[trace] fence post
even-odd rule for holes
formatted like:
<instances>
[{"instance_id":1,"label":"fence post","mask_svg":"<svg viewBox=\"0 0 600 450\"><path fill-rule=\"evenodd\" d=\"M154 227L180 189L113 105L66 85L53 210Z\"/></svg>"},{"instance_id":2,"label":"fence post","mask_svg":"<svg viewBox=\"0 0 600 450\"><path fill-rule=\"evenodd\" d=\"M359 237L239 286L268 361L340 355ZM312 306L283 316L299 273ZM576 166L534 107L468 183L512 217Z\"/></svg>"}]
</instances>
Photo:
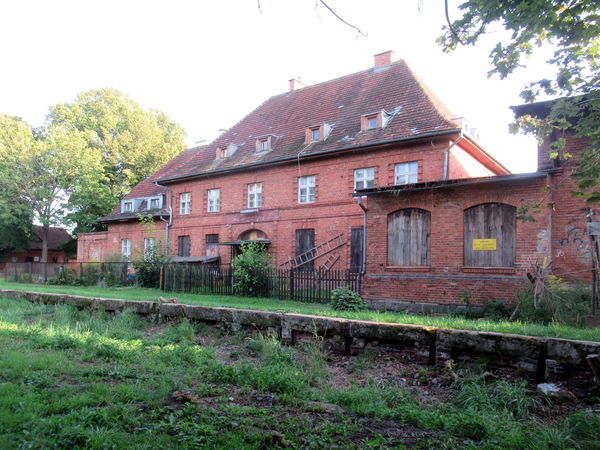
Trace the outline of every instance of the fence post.
<instances>
[{"instance_id":1,"label":"fence post","mask_svg":"<svg viewBox=\"0 0 600 450\"><path fill-rule=\"evenodd\" d=\"M290 285L290 300L293 300L294 298L294 270L295 269L291 268L289 273Z\"/></svg>"},{"instance_id":2,"label":"fence post","mask_svg":"<svg viewBox=\"0 0 600 450\"><path fill-rule=\"evenodd\" d=\"M14 263L14 267L15 281L18 282L19 282L18 279L17 267L17 263L15 261Z\"/></svg>"},{"instance_id":3,"label":"fence post","mask_svg":"<svg viewBox=\"0 0 600 450\"><path fill-rule=\"evenodd\" d=\"M164 264L162 264L160 270L159 288L159 289L164 290L163 277Z\"/></svg>"}]
</instances>

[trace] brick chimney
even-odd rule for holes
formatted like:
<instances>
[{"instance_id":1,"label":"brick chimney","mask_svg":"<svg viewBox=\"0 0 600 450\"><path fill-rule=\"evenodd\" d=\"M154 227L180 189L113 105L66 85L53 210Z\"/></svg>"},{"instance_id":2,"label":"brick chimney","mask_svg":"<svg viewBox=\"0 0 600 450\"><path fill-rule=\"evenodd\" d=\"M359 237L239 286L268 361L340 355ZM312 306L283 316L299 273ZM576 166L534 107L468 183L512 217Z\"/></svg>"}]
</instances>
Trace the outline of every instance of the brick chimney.
<instances>
[{"instance_id":1,"label":"brick chimney","mask_svg":"<svg viewBox=\"0 0 600 450\"><path fill-rule=\"evenodd\" d=\"M376 68L389 65L391 64L391 56L394 52L390 50L379 54L374 55L374 58L375 62L374 67Z\"/></svg>"},{"instance_id":2,"label":"brick chimney","mask_svg":"<svg viewBox=\"0 0 600 450\"><path fill-rule=\"evenodd\" d=\"M300 80L295 79L291 79L289 80L290 84L290 92L306 87L307 86L299 81Z\"/></svg>"}]
</instances>

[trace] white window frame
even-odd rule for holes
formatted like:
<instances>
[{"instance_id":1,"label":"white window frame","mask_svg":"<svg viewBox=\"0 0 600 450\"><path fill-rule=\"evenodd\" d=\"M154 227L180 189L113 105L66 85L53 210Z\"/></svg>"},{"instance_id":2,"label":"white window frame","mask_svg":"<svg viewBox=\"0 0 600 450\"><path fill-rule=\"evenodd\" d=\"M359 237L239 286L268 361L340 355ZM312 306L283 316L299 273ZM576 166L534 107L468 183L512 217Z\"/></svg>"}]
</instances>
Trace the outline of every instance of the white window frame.
<instances>
[{"instance_id":1,"label":"white window frame","mask_svg":"<svg viewBox=\"0 0 600 450\"><path fill-rule=\"evenodd\" d=\"M220 189L212 189L208 190L208 212L219 212L220 206Z\"/></svg>"},{"instance_id":2,"label":"white window frame","mask_svg":"<svg viewBox=\"0 0 600 450\"><path fill-rule=\"evenodd\" d=\"M128 200L130 201L123 201L122 206L122 212L133 212L133 200Z\"/></svg>"},{"instance_id":3,"label":"white window frame","mask_svg":"<svg viewBox=\"0 0 600 450\"><path fill-rule=\"evenodd\" d=\"M395 165L395 185L412 184L418 182L418 161L411 161L413 162L399 163Z\"/></svg>"},{"instance_id":4,"label":"white window frame","mask_svg":"<svg viewBox=\"0 0 600 450\"><path fill-rule=\"evenodd\" d=\"M149 197L148 200L147 209L152 209L161 208L162 206L162 196L158 196L154 197ZM158 205L157 207L153 207L152 204L154 201L158 201Z\"/></svg>"},{"instance_id":5,"label":"white window frame","mask_svg":"<svg viewBox=\"0 0 600 450\"><path fill-rule=\"evenodd\" d=\"M315 203L315 176L305 176L299 178L298 185L298 204Z\"/></svg>"},{"instance_id":6,"label":"white window frame","mask_svg":"<svg viewBox=\"0 0 600 450\"><path fill-rule=\"evenodd\" d=\"M221 148L220 149L220 159L223 159L228 157L229 155L229 147L223 147Z\"/></svg>"},{"instance_id":7,"label":"white window frame","mask_svg":"<svg viewBox=\"0 0 600 450\"><path fill-rule=\"evenodd\" d=\"M260 208L262 203L262 183L254 183L248 185L248 208L251 209L256 208Z\"/></svg>"},{"instance_id":8,"label":"white window frame","mask_svg":"<svg viewBox=\"0 0 600 450\"><path fill-rule=\"evenodd\" d=\"M367 129L374 129L378 128L378 116L376 115L368 117L367 116L366 122L367 120ZM372 122L370 122L374 120L374 126L372 126Z\"/></svg>"},{"instance_id":9,"label":"white window frame","mask_svg":"<svg viewBox=\"0 0 600 450\"><path fill-rule=\"evenodd\" d=\"M122 239L122 254L125 256L130 257L131 255L131 239Z\"/></svg>"},{"instance_id":10,"label":"white window frame","mask_svg":"<svg viewBox=\"0 0 600 450\"><path fill-rule=\"evenodd\" d=\"M191 210L191 193L187 192L188 193L181 193L180 196L180 215L189 215Z\"/></svg>"},{"instance_id":11,"label":"white window frame","mask_svg":"<svg viewBox=\"0 0 600 450\"><path fill-rule=\"evenodd\" d=\"M155 238L153 237L148 237L144 239L144 254L146 260L148 257L153 255L155 248Z\"/></svg>"},{"instance_id":12,"label":"white window frame","mask_svg":"<svg viewBox=\"0 0 600 450\"><path fill-rule=\"evenodd\" d=\"M374 186L375 175L374 171L374 167L370 167L372 168L367 168L355 169L354 174L354 189L355 191L359 189L368 188L373 188ZM359 183L361 184L359 187Z\"/></svg>"},{"instance_id":13,"label":"white window frame","mask_svg":"<svg viewBox=\"0 0 600 450\"><path fill-rule=\"evenodd\" d=\"M260 151L265 151L269 150L269 140L267 139L261 139L260 142Z\"/></svg>"}]
</instances>

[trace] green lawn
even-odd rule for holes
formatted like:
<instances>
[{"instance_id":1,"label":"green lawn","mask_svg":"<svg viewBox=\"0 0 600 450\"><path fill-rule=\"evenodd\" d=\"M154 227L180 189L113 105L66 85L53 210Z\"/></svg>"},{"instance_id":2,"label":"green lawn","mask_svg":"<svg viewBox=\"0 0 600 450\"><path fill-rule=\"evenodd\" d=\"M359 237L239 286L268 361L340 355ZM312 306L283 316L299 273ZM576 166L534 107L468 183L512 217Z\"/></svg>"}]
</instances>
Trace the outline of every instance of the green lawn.
<instances>
[{"instance_id":1,"label":"green lawn","mask_svg":"<svg viewBox=\"0 0 600 450\"><path fill-rule=\"evenodd\" d=\"M292 348L281 346L277 340L242 330L231 335L224 329L183 321L158 326L127 311L117 316L77 309L67 305L34 305L24 300L0 298L0 447L4 449L259 449L278 448L301 449L522 449L557 450L598 448L599 415L588 411L598 399L592 395L559 410L530 396L524 382L493 380L484 383L473 366L458 385L452 387L450 377L433 368L406 365L396 356L371 353L350 360L324 353L323 342L318 340ZM431 385L412 385L415 371ZM174 399L174 392L189 401Z\"/></svg>"},{"instance_id":2,"label":"green lawn","mask_svg":"<svg viewBox=\"0 0 600 450\"><path fill-rule=\"evenodd\" d=\"M135 287L115 288L55 286L9 282L0 279L0 289L9 289L42 292L62 293L72 295L133 300L156 301L160 295L167 298L178 297L178 302L184 304L259 310L289 313L296 313L380 322L411 324L443 328L506 333L523 335L552 337L600 342L600 329L583 329L551 324L547 326L530 323L484 320L472 320L457 316L425 316L383 311L345 312L334 311L328 305L304 303L282 300L260 298L258 299L216 295L199 295L166 293L159 290L145 289Z\"/></svg>"}]
</instances>

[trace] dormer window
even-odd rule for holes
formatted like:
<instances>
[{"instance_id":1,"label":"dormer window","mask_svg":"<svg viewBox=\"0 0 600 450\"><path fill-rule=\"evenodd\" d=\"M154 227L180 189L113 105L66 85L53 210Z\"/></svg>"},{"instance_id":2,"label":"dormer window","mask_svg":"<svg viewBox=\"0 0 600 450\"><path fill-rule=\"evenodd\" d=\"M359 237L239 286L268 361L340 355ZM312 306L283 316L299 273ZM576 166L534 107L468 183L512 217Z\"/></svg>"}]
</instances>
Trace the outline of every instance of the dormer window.
<instances>
[{"instance_id":1,"label":"dormer window","mask_svg":"<svg viewBox=\"0 0 600 450\"><path fill-rule=\"evenodd\" d=\"M133 200L129 200L131 201L123 201L122 206L122 212L132 212L133 210Z\"/></svg>"},{"instance_id":2,"label":"dormer window","mask_svg":"<svg viewBox=\"0 0 600 450\"><path fill-rule=\"evenodd\" d=\"M263 152L268 151L273 149L277 142L278 138L277 136L270 134L266 135L258 136L256 138L256 152Z\"/></svg>"},{"instance_id":3,"label":"dormer window","mask_svg":"<svg viewBox=\"0 0 600 450\"><path fill-rule=\"evenodd\" d=\"M305 134L305 143L320 141L326 139L328 135L332 128L329 124L321 124L319 125L314 125L307 128Z\"/></svg>"},{"instance_id":4,"label":"dormer window","mask_svg":"<svg viewBox=\"0 0 600 450\"><path fill-rule=\"evenodd\" d=\"M162 205L162 197L160 196L156 196L158 197L154 197L148 198L148 209L157 209L161 207Z\"/></svg>"},{"instance_id":5,"label":"dormer window","mask_svg":"<svg viewBox=\"0 0 600 450\"><path fill-rule=\"evenodd\" d=\"M239 147L233 144L228 144L217 148L216 153L216 158L217 160L227 158L233 155L236 150Z\"/></svg>"},{"instance_id":6,"label":"dormer window","mask_svg":"<svg viewBox=\"0 0 600 450\"><path fill-rule=\"evenodd\" d=\"M384 111L378 111L370 113L361 116L361 131L364 131L381 128L385 128L388 122L393 116Z\"/></svg>"}]
</instances>

